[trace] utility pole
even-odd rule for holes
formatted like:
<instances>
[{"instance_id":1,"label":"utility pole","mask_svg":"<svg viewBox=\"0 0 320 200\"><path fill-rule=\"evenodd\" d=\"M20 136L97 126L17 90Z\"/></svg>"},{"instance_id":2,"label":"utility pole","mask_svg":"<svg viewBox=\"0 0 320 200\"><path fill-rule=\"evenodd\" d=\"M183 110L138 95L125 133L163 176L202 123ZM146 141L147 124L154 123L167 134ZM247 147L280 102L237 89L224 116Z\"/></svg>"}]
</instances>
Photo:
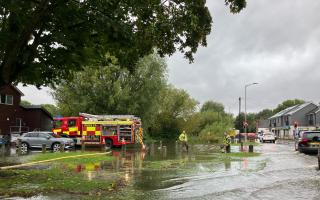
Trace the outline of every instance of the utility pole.
<instances>
[{"instance_id":1,"label":"utility pole","mask_svg":"<svg viewBox=\"0 0 320 200\"><path fill-rule=\"evenodd\" d=\"M245 87L245 118L244 120L245 124L244 122L245 137L245 141L247 141L248 134L247 133L247 125L248 127L247 118L246 104L247 92L247 87L258 84L259 83L254 82L256 83L246 84Z\"/></svg>"},{"instance_id":2,"label":"utility pole","mask_svg":"<svg viewBox=\"0 0 320 200\"><path fill-rule=\"evenodd\" d=\"M238 115L239 123L239 127L241 127L241 123L242 124L240 119L241 113L241 97L239 97L239 117ZM241 138L240 129L239 132L239 143L241 143Z\"/></svg>"}]
</instances>

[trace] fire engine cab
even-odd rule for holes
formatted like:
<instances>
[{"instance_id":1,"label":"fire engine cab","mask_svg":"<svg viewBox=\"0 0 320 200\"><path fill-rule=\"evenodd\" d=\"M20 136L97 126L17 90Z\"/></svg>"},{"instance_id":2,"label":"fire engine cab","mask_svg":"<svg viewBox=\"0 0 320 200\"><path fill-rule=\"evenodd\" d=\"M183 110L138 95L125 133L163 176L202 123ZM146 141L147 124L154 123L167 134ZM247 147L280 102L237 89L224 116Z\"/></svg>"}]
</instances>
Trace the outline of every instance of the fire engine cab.
<instances>
[{"instance_id":1,"label":"fire engine cab","mask_svg":"<svg viewBox=\"0 0 320 200\"><path fill-rule=\"evenodd\" d=\"M140 143L143 147L143 131L141 121L141 119L133 115L93 115L85 113L80 113L78 117L68 117L54 118L53 132L63 137L67 137L74 138L78 146L83 142L90 145L106 145L107 147L120 146L125 144L129 144Z\"/></svg>"}]
</instances>

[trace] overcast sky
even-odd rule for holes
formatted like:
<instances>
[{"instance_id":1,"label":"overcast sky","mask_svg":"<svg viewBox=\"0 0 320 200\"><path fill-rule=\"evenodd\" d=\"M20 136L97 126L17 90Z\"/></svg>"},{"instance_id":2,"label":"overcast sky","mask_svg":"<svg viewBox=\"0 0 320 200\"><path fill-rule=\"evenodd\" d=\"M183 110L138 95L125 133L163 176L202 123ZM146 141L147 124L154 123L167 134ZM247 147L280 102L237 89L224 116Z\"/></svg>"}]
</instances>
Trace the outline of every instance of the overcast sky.
<instances>
[{"instance_id":1,"label":"overcast sky","mask_svg":"<svg viewBox=\"0 0 320 200\"><path fill-rule=\"evenodd\" d=\"M314 0L283 0L279 1L263 0L248 0L246 8L239 14L231 14L224 4L224 0L206 0L213 19L213 28L208 40L208 47L200 47L195 57L195 62L191 64L178 53L167 59L169 71L169 82L179 88L187 90L191 96L201 103L208 100L218 101L225 105L226 111L238 113L238 100L240 96L244 99L244 90L246 84L254 82L260 83L247 88L247 112L256 112L266 108L274 108L284 100L297 98L309 101L320 102L319 84L320 80L320 60L317 56L320 52L320 1ZM24 99L36 104L47 103L54 103L46 88L37 93L34 87L20 88L25 95ZM241 108L244 109L244 103Z\"/></svg>"}]
</instances>

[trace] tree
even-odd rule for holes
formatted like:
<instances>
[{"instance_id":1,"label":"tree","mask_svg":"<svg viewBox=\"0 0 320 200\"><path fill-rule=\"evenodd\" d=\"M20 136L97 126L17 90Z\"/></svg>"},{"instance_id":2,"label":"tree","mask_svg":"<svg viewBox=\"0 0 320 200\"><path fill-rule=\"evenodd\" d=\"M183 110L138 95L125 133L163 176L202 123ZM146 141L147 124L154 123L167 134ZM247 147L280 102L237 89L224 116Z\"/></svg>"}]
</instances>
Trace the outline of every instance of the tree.
<instances>
[{"instance_id":1,"label":"tree","mask_svg":"<svg viewBox=\"0 0 320 200\"><path fill-rule=\"evenodd\" d=\"M305 101L300 99L294 99L292 100L286 100L284 101L275 108L273 112L275 114L287 108L297 105L305 103Z\"/></svg>"},{"instance_id":2,"label":"tree","mask_svg":"<svg viewBox=\"0 0 320 200\"><path fill-rule=\"evenodd\" d=\"M258 120L263 119L267 119L273 115L275 113L270 109L265 109L261 111L258 113L257 113L255 118Z\"/></svg>"},{"instance_id":3,"label":"tree","mask_svg":"<svg viewBox=\"0 0 320 200\"><path fill-rule=\"evenodd\" d=\"M185 118L189 116L195 112L196 106L199 103L194 99L190 97L190 96L185 90L181 89L174 88L174 86L170 85L169 84L166 88L161 91L160 98L161 96L160 103L160 113L166 113L170 116L174 118Z\"/></svg>"},{"instance_id":4,"label":"tree","mask_svg":"<svg viewBox=\"0 0 320 200\"><path fill-rule=\"evenodd\" d=\"M244 132L243 121L244 123L244 113L239 114L241 115L237 115L237 117L235 119L234 124L235 128L239 130L241 134L242 133Z\"/></svg>"},{"instance_id":5,"label":"tree","mask_svg":"<svg viewBox=\"0 0 320 200\"><path fill-rule=\"evenodd\" d=\"M63 82L54 90L53 95L63 116L78 115L79 112L86 112L94 114L133 114L142 117L144 122L149 120L161 90L165 87L166 77L166 64L162 58L155 54L146 57L140 60L137 65L137 69L132 73L125 69L121 69L118 65L114 65L107 62L103 62L98 66L86 66L83 71L76 72L72 80ZM111 59L107 56L106 60Z\"/></svg>"},{"instance_id":6,"label":"tree","mask_svg":"<svg viewBox=\"0 0 320 200\"><path fill-rule=\"evenodd\" d=\"M20 105L23 106L28 106L32 105L29 101L25 100L21 100Z\"/></svg>"},{"instance_id":7,"label":"tree","mask_svg":"<svg viewBox=\"0 0 320 200\"><path fill-rule=\"evenodd\" d=\"M14 82L21 82L25 84L32 84L38 86L59 83L61 79L69 80L73 71L82 70L82 66L87 65L93 66L108 53L118 58L120 66L133 70L138 59L153 52L155 46L160 56L171 55L177 50L183 53L188 60L193 61L193 55L200 45L207 46L206 38L211 30L212 19L204 0L162 0L148 1L134 0L130 1L108 0L32 0L30 1L1 1L0 6L0 86ZM246 5L245 0L224 0L232 13L240 12Z\"/></svg>"},{"instance_id":8,"label":"tree","mask_svg":"<svg viewBox=\"0 0 320 200\"><path fill-rule=\"evenodd\" d=\"M175 88L171 85L167 85L161 92L159 96L158 103L158 109L157 113L154 113L155 120L151 127L150 133L152 137L159 138L175 139L178 135L182 128L179 125L183 122L187 121L187 119L193 115L196 109L198 102L192 98L190 96L185 90Z\"/></svg>"},{"instance_id":9,"label":"tree","mask_svg":"<svg viewBox=\"0 0 320 200\"><path fill-rule=\"evenodd\" d=\"M254 113L248 113L247 116L247 124L248 122L247 130L248 134L250 132L256 132L257 121L256 114ZM238 115L235 120L234 123L234 127L240 131L240 133L244 133L245 132L244 129L244 113L241 113L240 116Z\"/></svg>"},{"instance_id":10,"label":"tree","mask_svg":"<svg viewBox=\"0 0 320 200\"><path fill-rule=\"evenodd\" d=\"M200 110L201 112L210 111L222 113L226 112L224 110L224 105L220 103L212 101L208 101L204 103Z\"/></svg>"},{"instance_id":11,"label":"tree","mask_svg":"<svg viewBox=\"0 0 320 200\"><path fill-rule=\"evenodd\" d=\"M54 117L59 115L60 113L59 109L54 105L52 104L41 104L41 106L45 109Z\"/></svg>"},{"instance_id":12,"label":"tree","mask_svg":"<svg viewBox=\"0 0 320 200\"><path fill-rule=\"evenodd\" d=\"M252 133L257 132L257 122L258 118L257 120L256 115L255 113L248 113L247 116L247 121L248 125L247 130L248 133Z\"/></svg>"},{"instance_id":13,"label":"tree","mask_svg":"<svg viewBox=\"0 0 320 200\"><path fill-rule=\"evenodd\" d=\"M188 131L188 133L203 142L217 142L222 139L223 133L229 130L234 127L233 124L234 121L233 116L224 112L224 106L223 104L211 101L207 101L209 102L205 102L199 112L195 113L188 117L186 121L182 121L180 124L180 129L184 129Z\"/></svg>"}]
</instances>

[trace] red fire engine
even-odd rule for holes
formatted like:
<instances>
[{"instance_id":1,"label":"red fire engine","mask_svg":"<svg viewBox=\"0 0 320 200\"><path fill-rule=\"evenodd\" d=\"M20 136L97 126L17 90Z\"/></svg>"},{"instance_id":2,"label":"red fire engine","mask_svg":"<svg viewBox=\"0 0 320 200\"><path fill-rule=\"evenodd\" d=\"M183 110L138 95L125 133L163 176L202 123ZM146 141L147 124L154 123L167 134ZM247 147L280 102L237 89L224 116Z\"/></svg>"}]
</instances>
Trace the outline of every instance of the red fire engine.
<instances>
[{"instance_id":1,"label":"red fire engine","mask_svg":"<svg viewBox=\"0 0 320 200\"><path fill-rule=\"evenodd\" d=\"M87 144L96 145L106 145L107 147L120 146L124 144L130 144L139 143L144 146L142 141L143 135L143 131L141 125L141 119L132 115L93 115L84 113L80 113L80 117L68 117L54 118L53 133L63 136L67 136L75 139L77 144L80 145L83 141Z\"/></svg>"}]
</instances>

